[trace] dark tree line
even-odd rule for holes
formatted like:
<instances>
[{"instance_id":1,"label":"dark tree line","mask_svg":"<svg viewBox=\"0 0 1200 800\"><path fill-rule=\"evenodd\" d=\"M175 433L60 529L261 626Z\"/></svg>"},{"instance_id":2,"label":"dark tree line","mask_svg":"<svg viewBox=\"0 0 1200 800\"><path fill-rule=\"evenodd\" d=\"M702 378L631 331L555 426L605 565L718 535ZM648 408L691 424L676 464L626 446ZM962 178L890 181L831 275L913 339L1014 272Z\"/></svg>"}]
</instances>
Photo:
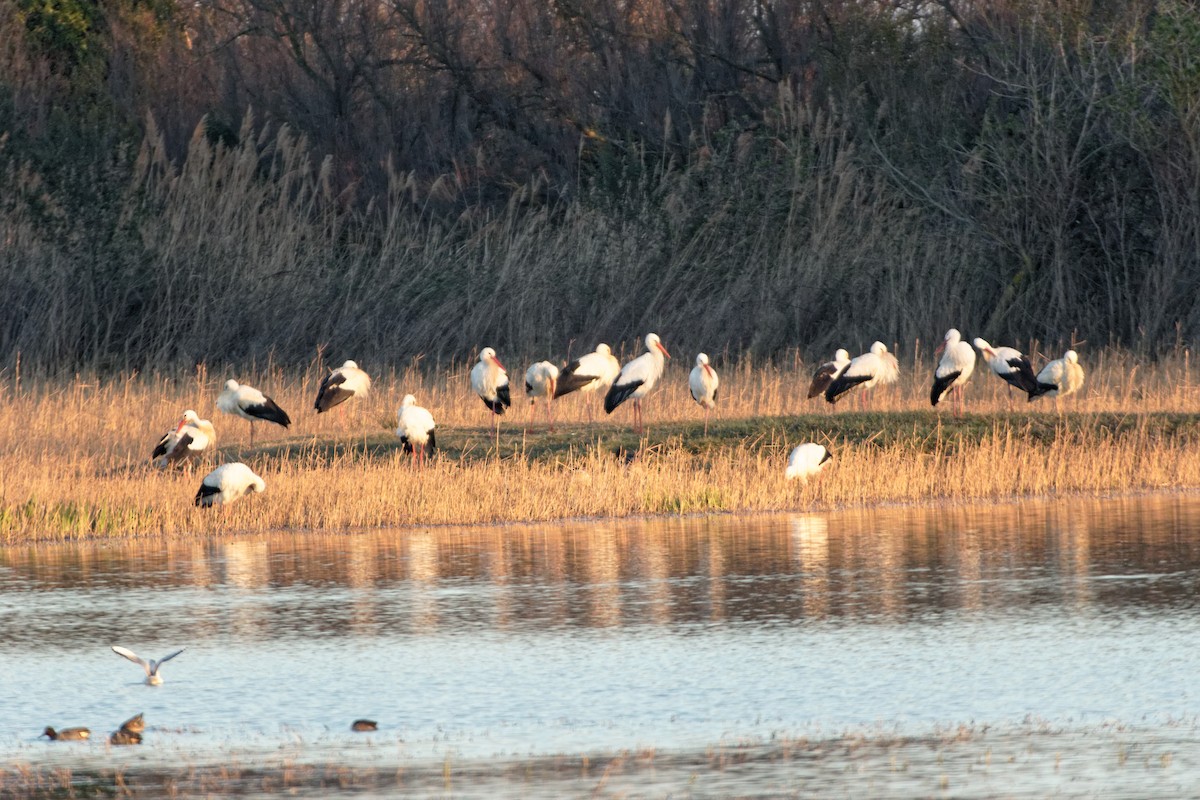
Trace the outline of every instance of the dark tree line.
<instances>
[{"instance_id":1,"label":"dark tree line","mask_svg":"<svg viewBox=\"0 0 1200 800\"><path fill-rule=\"evenodd\" d=\"M948 324L1001 340L1114 342L1152 353L1200 333L1200 12L1181 0L1139 3L1030 0L491 0L210 0L187 4L169 0L0 0L0 287L13 310L0 319L0 354L34 363L101 367L249 358L266 349L285 361L305 359L319 344L366 353L460 351L487 339L524 351L560 349L571 338L631 338L652 324L689 343L747 348L761 354L937 336ZM238 308L222 307L216 286L237 292Z\"/></svg>"}]
</instances>

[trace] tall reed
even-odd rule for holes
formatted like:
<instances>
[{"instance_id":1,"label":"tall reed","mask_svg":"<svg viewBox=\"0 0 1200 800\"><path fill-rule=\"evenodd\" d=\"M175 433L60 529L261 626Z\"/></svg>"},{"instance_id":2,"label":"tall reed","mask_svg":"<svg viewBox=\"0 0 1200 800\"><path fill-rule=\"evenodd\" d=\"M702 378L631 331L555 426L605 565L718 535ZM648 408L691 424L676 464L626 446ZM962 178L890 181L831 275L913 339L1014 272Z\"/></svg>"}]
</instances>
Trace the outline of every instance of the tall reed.
<instances>
[{"instance_id":1,"label":"tall reed","mask_svg":"<svg viewBox=\"0 0 1200 800\"><path fill-rule=\"evenodd\" d=\"M224 530L318 529L493 522L668 513L823 508L1079 492L1200 486L1200 422L1189 357L1144 371L1124 352L1102 352L1092 361L1083 393L1061 401L1010 402L1003 384L985 371L970 382L967 416L929 409L927 391L933 365L905 363L904 380L871 396L869 412L802 399L810 365L764 365L747 358L713 359L723 378L718 418L708 438L700 435L700 409L688 398L683 364L671 365L660 389L645 401L651 431L644 440L630 433L626 408L589 426L582 397L561 398L556 407L560 431L548 434L542 409L529 406L516 383L515 403L493 439L487 409L467 388L467 361L375 370L373 394L318 417L310 407L323 370L316 362L301 374L268 365L255 372L197 370L189 375L132 375L120 380L82 377L67 383L5 379L0 441L0 532L8 541L99 536L206 534ZM250 448L247 422L214 415L218 448L197 471L160 472L149 467L149 450L186 407L211 417L220 383L231 375L262 388L293 414L295 426L287 432L260 423L255 447ZM203 472L222 461L244 459L267 479L268 491L213 514L190 505ZM414 470L393 433L398 399L411 392L436 415L441 454L426 470ZM805 486L784 481L782 468L790 447L809 439L827 444L837 455L822 477Z\"/></svg>"}]
</instances>

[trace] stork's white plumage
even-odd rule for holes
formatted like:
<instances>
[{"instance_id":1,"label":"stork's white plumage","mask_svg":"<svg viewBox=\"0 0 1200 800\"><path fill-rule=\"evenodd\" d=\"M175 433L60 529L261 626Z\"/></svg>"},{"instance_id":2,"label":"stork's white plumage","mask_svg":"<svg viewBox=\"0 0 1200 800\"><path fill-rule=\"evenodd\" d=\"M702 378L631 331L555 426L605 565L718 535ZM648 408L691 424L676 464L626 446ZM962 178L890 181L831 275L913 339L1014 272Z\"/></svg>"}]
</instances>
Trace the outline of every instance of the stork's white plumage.
<instances>
[{"instance_id":1,"label":"stork's white plumage","mask_svg":"<svg viewBox=\"0 0 1200 800\"><path fill-rule=\"evenodd\" d=\"M931 391L931 405L936 406L950 392L956 389L960 403L958 410L962 410L962 388L972 375L976 362L976 353L969 343L963 341L960 332L952 327L946 333L942 343L935 352L942 355L935 373L934 382Z\"/></svg>"},{"instance_id":2,"label":"stork's white plumage","mask_svg":"<svg viewBox=\"0 0 1200 800\"><path fill-rule=\"evenodd\" d=\"M217 397L216 406L222 412L243 418L250 422L251 444L253 444L254 422L258 420L270 421L287 428L291 423L289 416L269 397L253 387L239 384L236 380L227 380L221 394Z\"/></svg>"},{"instance_id":3,"label":"stork's white plumage","mask_svg":"<svg viewBox=\"0 0 1200 800\"><path fill-rule=\"evenodd\" d=\"M881 341L876 341L871 346L870 351L854 358L829 385L825 392L826 401L834 404L841 396L852 389L868 390L878 384L887 384L895 382L899 376L899 367L896 359Z\"/></svg>"},{"instance_id":4,"label":"stork's white plumage","mask_svg":"<svg viewBox=\"0 0 1200 800\"><path fill-rule=\"evenodd\" d=\"M248 494L265 491L265 482L245 464L240 462L230 462L217 467L203 479L194 501L197 506L208 507L219 504L227 505Z\"/></svg>"},{"instance_id":5,"label":"stork's white plumage","mask_svg":"<svg viewBox=\"0 0 1200 800\"><path fill-rule=\"evenodd\" d=\"M992 372L1006 382L1011 387L1015 387L1027 393L1031 400L1038 392L1037 379L1029 359L1018 350L1011 347L993 347L985 340L976 337L973 344L982 353Z\"/></svg>"},{"instance_id":6,"label":"stork's white plumage","mask_svg":"<svg viewBox=\"0 0 1200 800\"><path fill-rule=\"evenodd\" d=\"M638 432L644 431L641 407L641 399L652 390L661 376L665 365L664 359L671 357L657 334L649 332L644 340L647 351L624 365L606 395L604 405L606 413L611 414L620 404L629 399L633 399L635 411L635 425Z\"/></svg>"},{"instance_id":7,"label":"stork's white plumage","mask_svg":"<svg viewBox=\"0 0 1200 800\"><path fill-rule=\"evenodd\" d=\"M411 393L404 397L398 413L398 426L396 432L404 446L404 451L411 454L416 463L423 464L426 459L436 448L435 430L436 424L433 416L428 410L416 404L416 399Z\"/></svg>"},{"instance_id":8,"label":"stork's white plumage","mask_svg":"<svg viewBox=\"0 0 1200 800\"><path fill-rule=\"evenodd\" d=\"M1066 351L1062 358L1049 361L1037 375L1038 391L1029 397L1030 401L1041 395L1053 398L1065 397L1079 390L1084 382L1084 372L1078 361L1078 354L1074 349Z\"/></svg>"},{"instance_id":9,"label":"stork's white plumage","mask_svg":"<svg viewBox=\"0 0 1200 800\"><path fill-rule=\"evenodd\" d=\"M176 427L161 438L152 453L152 460L160 469L175 464L182 464L198 458L207 447L215 441L215 431L210 421L200 419L194 410L188 409L184 413Z\"/></svg>"},{"instance_id":10,"label":"stork's white plumage","mask_svg":"<svg viewBox=\"0 0 1200 800\"><path fill-rule=\"evenodd\" d=\"M709 364L709 357L704 353L699 353L696 358L694 367L689 376L689 387L692 398L705 410L704 434L707 434L708 419L711 412L715 407L719 385L719 379L716 372Z\"/></svg>"},{"instance_id":11,"label":"stork's white plumage","mask_svg":"<svg viewBox=\"0 0 1200 800\"><path fill-rule=\"evenodd\" d=\"M814 374L807 395L809 399L825 392L829 385L837 378L850 362L848 351L844 349L838 349L831 361L827 361L820 365Z\"/></svg>"},{"instance_id":12,"label":"stork's white plumage","mask_svg":"<svg viewBox=\"0 0 1200 800\"><path fill-rule=\"evenodd\" d=\"M368 393L371 385L371 380L368 374L357 366L355 361L347 359L341 367L333 371L323 379L314 403L318 415L354 397L362 397Z\"/></svg>"},{"instance_id":13,"label":"stork's white plumage","mask_svg":"<svg viewBox=\"0 0 1200 800\"><path fill-rule=\"evenodd\" d=\"M525 377L525 389L531 404L535 404L539 397L544 398L548 416L550 430L554 431L554 426L552 402L555 395L559 372L557 366L548 361L541 361L535 363L528 368Z\"/></svg>"},{"instance_id":14,"label":"stork's white plumage","mask_svg":"<svg viewBox=\"0 0 1200 800\"><path fill-rule=\"evenodd\" d=\"M833 457L826 447L817 443L809 442L797 446L790 453L785 474L787 479L797 479L806 480L818 474L823 468L825 463Z\"/></svg>"},{"instance_id":15,"label":"stork's white plumage","mask_svg":"<svg viewBox=\"0 0 1200 800\"><path fill-rule=\"evenodd\" d=\"M610 347L604 343L599 343L595 350L573 361L563 369L556 383L555 398L578 391L583 394L590 394L600 391L607 392L619 374L621 368L617 359L612 355ZM592 416L592 406L588 404L589 421Z\"/></svg>"},{"instance_id":16,"label":"stork's white plumage","mask_svg":"<svg viewBox=\"0 0 1200 800\"><path fill-rule=\"evenodd\" d=\"M503 414L511 404L511 399L508 376L494 349L486 346L480 353L479 360L470 373L470 379L472 388L492 413L494 422L498 429L498 416Z\"/></svg>"}]
</instances>

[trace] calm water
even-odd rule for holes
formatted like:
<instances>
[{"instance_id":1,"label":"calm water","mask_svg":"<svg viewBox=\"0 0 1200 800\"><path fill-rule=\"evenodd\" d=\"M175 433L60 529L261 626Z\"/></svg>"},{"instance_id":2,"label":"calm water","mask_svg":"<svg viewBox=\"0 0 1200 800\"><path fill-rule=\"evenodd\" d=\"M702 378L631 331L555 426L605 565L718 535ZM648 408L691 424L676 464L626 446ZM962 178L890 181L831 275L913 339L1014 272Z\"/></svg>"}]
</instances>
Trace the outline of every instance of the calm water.
<instances>
[{"instance_id":1,"label":"calm water","mask_svg":"<svg viewBox=\"0 0 1200 800\"><path fill-rule=\"evenodd\" d=\"M1200 642L1200 497L1174 496L1097 502L1076 500L999 507L581 524L460 531L446 530L0 549L0 765L129 761L141 764L287 758L374 764L510 759L652 747L663 752L700 752L717 743L942 737L962 727L986 738L961 770L940 762L933 772L954 772L959 791L989 785L958 781L994 752L1067 754L1083 787L1132 786L1145 793L1199 785ZM109 752L100 742L50 745L35 738L44 725L87 725L102 734L140 710L151 728L142 749ZM155 657L185 646L186 652L163 668L165 686L146 687L138 668L108 650L115 643ZM1059 786L1060 764L1047 762L1029 791ZM356 716L380 720L380 733L354 736L347 727Z\"/></svg>"}]
</instances>

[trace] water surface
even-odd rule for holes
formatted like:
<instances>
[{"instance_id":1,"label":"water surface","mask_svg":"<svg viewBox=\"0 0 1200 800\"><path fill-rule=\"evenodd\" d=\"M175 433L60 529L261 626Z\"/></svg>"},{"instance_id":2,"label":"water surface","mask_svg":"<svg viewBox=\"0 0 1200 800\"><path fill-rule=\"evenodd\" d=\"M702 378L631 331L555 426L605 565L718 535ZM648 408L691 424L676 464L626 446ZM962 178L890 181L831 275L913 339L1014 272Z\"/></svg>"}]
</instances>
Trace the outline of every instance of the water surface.
<instances>
[{"instance_id":1,"label":"water surface","mask_svg":"<svg viewBox=\"0 0 1200 800\"><path fill-rule=\"evenodd\" d=\"M1127 776L1139 793L1200 785L1200 767L1192 760L1200 702L1199 497L1174 496L1095 501L1073 499L1008 506L405 531L47 546L0 549L0 751L5 763L174 764L278 759L355 764L481 763L652 748L661 753L703 753L714 745L844 741L847 736L882 742L987 738L986 751L1030 754L1033 740L1069 758L1071 786L1119 786ZM110 752L102 743L48 745L34 738L44 725L88 725L101 735L140 710L151 727L142 749ZM165 685L146 687L136 667L108 650L115 643L155 657L184 646L185 653L164 667ZM357 716L380 720L379 733L354 736L347 728ZM1029 788L1034 794L1066 779L1059 765ZM955 779L955 791L990 785ZM985 747L965 759L978 768Z\"/></svg>"}]
</instances>

